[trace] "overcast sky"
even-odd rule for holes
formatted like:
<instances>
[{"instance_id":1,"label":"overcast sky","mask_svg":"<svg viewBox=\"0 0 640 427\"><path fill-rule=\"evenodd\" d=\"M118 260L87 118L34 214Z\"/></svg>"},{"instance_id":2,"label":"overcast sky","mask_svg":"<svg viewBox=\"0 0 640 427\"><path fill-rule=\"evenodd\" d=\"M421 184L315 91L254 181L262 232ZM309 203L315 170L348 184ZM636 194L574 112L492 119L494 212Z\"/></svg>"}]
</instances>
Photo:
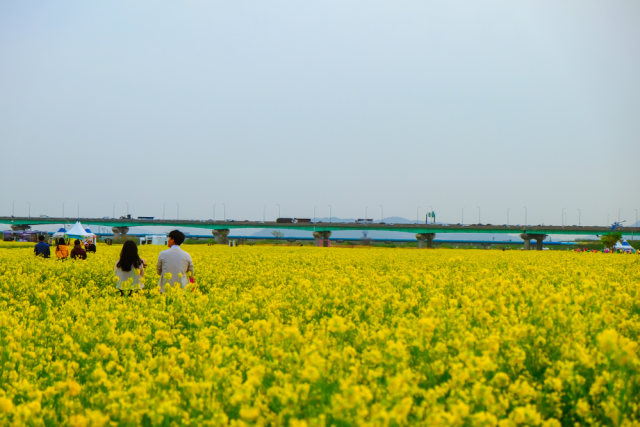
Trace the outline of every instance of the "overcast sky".
<instances>
[{"instance_id":1,"label":"overcast sky","mask_svg":"<svg viewBox=\"0 0 640 427\"><path fill-rule=\"evenodd\" d=\"M634 223L640 204L640 2L633 0L591 1L283 1L4 1L0 2L0 215L61 215L64 203L65 215L97 217L126 214L172 218L211 218L216 203L216 218L254 219L294 216L329 216L358 217L402 216L415 219L433 208L441 221L475 223L514 224L532 223L572 224L594 224L623 219Z\"/></svg>"}]
</instances>

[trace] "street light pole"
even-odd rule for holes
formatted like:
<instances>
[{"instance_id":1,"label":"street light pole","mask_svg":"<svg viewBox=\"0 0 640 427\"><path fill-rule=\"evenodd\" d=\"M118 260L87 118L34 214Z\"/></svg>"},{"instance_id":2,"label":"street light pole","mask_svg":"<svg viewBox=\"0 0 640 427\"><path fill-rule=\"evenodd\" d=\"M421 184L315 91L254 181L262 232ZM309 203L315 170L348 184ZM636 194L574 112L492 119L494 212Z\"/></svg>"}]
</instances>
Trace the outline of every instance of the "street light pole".
<instances>
[{"instance_id":1,"label":"street light pole","mask_svg":"<svg viewBox=\"0 0 640 427\"><path fill-rule=\"evenodd\" d=\"M562 208L561 218L562 224L563 227L565 224L565 220L566 208Z\"/></svg>"},{"instance_id":2,"label":"street light pole","mask_svg":"<svg viewBox=\"0 0 640 427\"><path fill-rule=\"evenodd\" d=\"M30 202L27 202L28 206L28 215L29 219L31 217L30 212L31 206Z\"/></svg>"},{"instance_id":3,"label":"street light pole","mask_svg":"<svg viewBox=\"0 0 640 427\"><path fill-rule=\"evenodd\" d=\"M524 225L526 226L528 221L527 218L527 207L525 206L523 207L524 209L525 216L524 221Z\"/></svg>"},{"instance_id":4,"label":"street light pole","mask_svg":"<svg viewBox=\"0 0 640 427\"><path fill-rule=\"evenodd\" d=\"M384 219L383 212L383 205L379 205L381 213L381 217L380 222L383 222L383 217Z\"/></svg>"},{"instance_id":5,"label":"street light pole","mask_svg":"<svg viewBox=\"0 0 640 427\"><path fill-rule=\"evenodd\" d=\"M315 224L317 216L317 214L316 216L317 206L314 205L313 221Z\"/></svg>"},{"instance_id":6,"label":"street light pole","mask_svg":"<svg viewBox=\"0 0 640 427\"><path fill-rule=\"evenodd\" d=\"M577 210L578 212L578 226L581 226L581 209L578 208Z\"/></svg>"},{"instance_id":7,"label":"street light pole","mask_svg":"<svg viewBox=\"0 0 640 427\"><path fill-rule=\"evenodd\" d=\"M481 210L480 206L477 206L478 212L478 224L481 224Z\"/></svg>"},{"instance_id":8,"label":"street light pole","mask_svg":"<svg viewBox=\"0 0 640 427\"><path fill-rule=\"evenodd\" d=\"M328 206L329 208L329 221L331 224L332 220L332 205L329 204Z\"/></svg>"},{"instance_id":9,"label":"street light pole","mask_svg":"<svg viewBox=\"0 0 640 427\"><path fill-rule=\"evenodd\" d=\"M280 204L276 204L276 205L278 208L278 218L282 217L281 216L281 213Z\"/></svg>"},{"instance_id":10,"label":"street light pole","mask_svg":"<svg viewBox=\"0 0 640 427\"><path fill-rule=\"evenodd\" d=\"M509 221L510 208L507 208L507 226L509 226L510 220Z\"/></svg>"},{"instance_id":11,"label":"street light pole","mask_svg":"<svg viewBox=\"0 0 640 427\"><path fill-rule=\"evenodd\" d=\"M223 218L225 222L227 220L226 213L226 204L223 204Z\"/></svg>"}]
</instances>

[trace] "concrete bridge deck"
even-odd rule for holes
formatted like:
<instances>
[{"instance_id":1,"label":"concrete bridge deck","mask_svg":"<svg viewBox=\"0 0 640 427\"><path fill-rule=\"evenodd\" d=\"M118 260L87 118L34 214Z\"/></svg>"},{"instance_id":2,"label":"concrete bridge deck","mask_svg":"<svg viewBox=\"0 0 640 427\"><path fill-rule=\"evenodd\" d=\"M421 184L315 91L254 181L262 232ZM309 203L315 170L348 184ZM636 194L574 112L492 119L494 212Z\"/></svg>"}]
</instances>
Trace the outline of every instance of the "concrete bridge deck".
<instances>
[{"instance_id":1,"label":"concrete bridge deck","mask_svg":"<svg viewBox=\"0 0 640 427\"><path fill-rule=\"evenodd\" d=\"M547 235L591 235L595 236L605 234L611 231L611 226L564 226L542 225L500 225L478 224L460 225L446 224L414 224L358 223L316 222L280 223L273 221L236 221L232 220L222 221L202 220L152 219L71 218L49 217L0 217L0 223L14 225L24 225L65 224L79 221L84 225L95 225L113 227L161 226L168 227L186 227L216 230L226 230L248 228L263 228L304 230L321 232L345 230L380 231L390 231L407 232L419 234L462 233L493 233ZM627 235L640 233L640 227L619 227L614 230Z\"/></svg>"}]
</instances>

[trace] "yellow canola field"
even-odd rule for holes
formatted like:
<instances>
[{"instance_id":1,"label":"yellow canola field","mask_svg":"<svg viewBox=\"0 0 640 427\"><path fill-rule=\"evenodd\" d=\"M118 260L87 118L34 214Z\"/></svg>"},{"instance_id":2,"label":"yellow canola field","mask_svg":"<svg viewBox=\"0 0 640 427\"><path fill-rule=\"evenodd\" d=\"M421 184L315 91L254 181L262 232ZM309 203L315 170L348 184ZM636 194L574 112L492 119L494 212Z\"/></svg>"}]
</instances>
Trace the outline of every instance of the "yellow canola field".
<instances>
[{"instance_id":1,"label":"yellow canola field","mask_svg":"<svg viewBox=\"0 0 640 427\"><path fill-rule=\"evenodd\" d=\"M195 263L195 283L185 291L174 289L161 296L154 267L160 247L142 246L139 251L149 264L145 278L146 288L130 297L120 297L115 290L113 267L121 248L101 245L86 261L59 261L34 258L32 246L8 245L0 249L0 425L298 425L568 425L579 424L638 425L640 418L639 334L640 330L640 256L597 253L448 250L185 246Z\"/></svg>"}]
</instances>

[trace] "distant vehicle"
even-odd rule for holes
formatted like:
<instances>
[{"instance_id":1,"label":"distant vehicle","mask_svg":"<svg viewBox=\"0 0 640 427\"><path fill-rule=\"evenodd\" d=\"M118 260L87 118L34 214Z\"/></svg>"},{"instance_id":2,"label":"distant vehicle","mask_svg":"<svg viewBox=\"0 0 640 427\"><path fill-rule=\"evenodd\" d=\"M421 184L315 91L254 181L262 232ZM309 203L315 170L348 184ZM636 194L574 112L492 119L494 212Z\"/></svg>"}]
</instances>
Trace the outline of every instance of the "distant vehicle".
<instances>
[{"instance_id":1,"label":"distant vehicle","mask_svg":"<svg viewBox=\"0 0 640 427\"><path fill-rule=\"evenodd\" d=\"M371 224L373 223L373 219L371 218L357 218L355 222L359 224Z\"/></svg>"},{"instance_id":2,"label":"distant vehicle","mask_svg":"<svg viewBox=\"0 0 640 427\"><path fill-rule=\"evenodd\" d=\"M154 220L154 217L152 216L140 216L138 217L137 218L137 219L142 220Z\"/></svg>"},{"instance_id":3,"label":"distant vehicle","mask_svg":"<svg viewBox=\"0 0 640 427\"><path fill-rule=\"evenodd\" d=\"M299 223L311 223L311 219L309 218L295 218L295 220Z\"/></svg>"},{"instance_id":4,"label":"distant vehicle","mask_svg":"<svg viewBox=\"0 0 640 427\"><path fill-rule=\"evenodd\" d=\"M49 216L47 215L40 215L40 218L49 218Z\"/></svg>"},{"instance_id":5,"label":"distant vehicle","mask_svg":"<svg viewBox=\"0 0 640 427\"><path fill-rule=\"evenodd\" d=\"M294 223L293 218L277 218L276 221L276 223Z\"/></svg>"}]
</instances>

